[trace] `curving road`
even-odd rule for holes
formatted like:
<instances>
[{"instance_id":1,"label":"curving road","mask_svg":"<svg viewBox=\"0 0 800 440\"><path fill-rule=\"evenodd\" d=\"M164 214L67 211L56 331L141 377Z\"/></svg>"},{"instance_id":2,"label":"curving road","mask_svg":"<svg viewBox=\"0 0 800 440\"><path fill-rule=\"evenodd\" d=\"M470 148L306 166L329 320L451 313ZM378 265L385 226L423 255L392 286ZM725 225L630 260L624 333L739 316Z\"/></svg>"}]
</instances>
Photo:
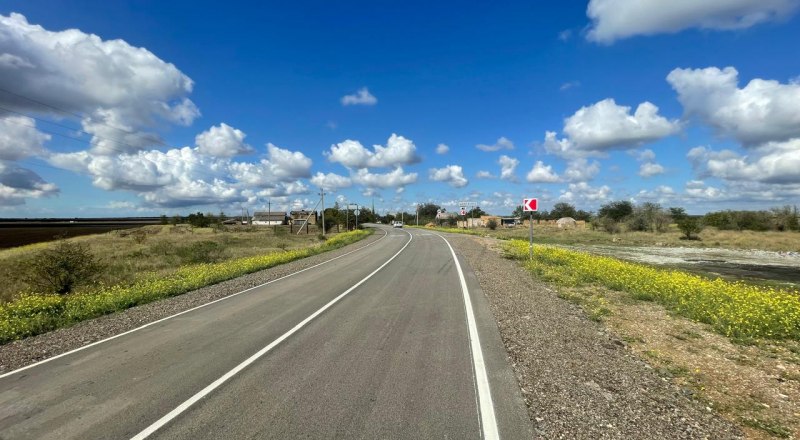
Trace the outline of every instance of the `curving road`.
<instances>
[{"instance_id":1,"label":"curving road","mask_svg":"<svg viewBox=\"0 0 800 440\"><path fill-rule=\"evenodd\" d=\"M453 438L533 438L533 431L491 313L471 269L452 250L444 237L428 231L378 227L385 236L372 244L318 266L61 357L0 376L0 439L62 439L333 438Z\"/></svg>"}]
</instances>

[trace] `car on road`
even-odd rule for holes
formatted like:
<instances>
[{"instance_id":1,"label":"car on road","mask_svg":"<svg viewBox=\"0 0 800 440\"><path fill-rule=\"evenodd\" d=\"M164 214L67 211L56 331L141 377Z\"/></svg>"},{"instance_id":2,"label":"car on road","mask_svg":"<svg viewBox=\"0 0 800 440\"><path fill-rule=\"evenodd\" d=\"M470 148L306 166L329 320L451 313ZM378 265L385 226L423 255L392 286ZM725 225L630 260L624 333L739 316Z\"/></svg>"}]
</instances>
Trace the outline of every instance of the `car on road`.
<instances>
[{"instance_id":1,"label":"car on road","mask_svg":"<svg viewBox=\"0 0 800 440\"><path fill-rule=\"evenodd\" d=\"M403 226L403 222L401 221L397 221L393 222L393 227L396 228L402 228Z\"/></svg>"}]
</instances>

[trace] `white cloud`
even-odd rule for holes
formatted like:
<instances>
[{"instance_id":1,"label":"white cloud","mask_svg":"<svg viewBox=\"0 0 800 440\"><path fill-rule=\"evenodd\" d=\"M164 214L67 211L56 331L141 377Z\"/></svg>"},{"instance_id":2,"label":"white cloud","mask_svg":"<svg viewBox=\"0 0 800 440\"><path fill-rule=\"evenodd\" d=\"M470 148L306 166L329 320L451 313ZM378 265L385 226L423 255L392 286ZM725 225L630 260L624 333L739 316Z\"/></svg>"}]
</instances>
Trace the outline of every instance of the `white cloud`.
<instances>
[{"instance_id":1,"label":"white cloud","mask_svg":"<svg viewBox=\"0 0 800 440\"><path fill-rule=\"evenodd\" d=\"M505 137L500 137L496 142L496 143L491 145L481 144L476 145L477 149L487 152L493 152L501 150L513 150L514 146L513 142Z\"/></svg>"},{"instance_id":2,"label":"white cloud","mask_svg":"<svg viewBox=\"0 0 800 440\"><path fill-rule=\"evenodd\" d=\"M0 160L19 160L33 156L38 156L45 154L44 143L50 140L51 136L38 131L35 126L35 120L25 116L9 116L4 118L0 118Z\"/></svg>"},{"instance_id":3,"label":"white cloud","mask_svg":"<svg viewBox=\"0 0 800 440\"><path fill-rule=\"evenodd\" d=\"M237 180L249 186L266 187L271 187L280 182L290 182L302 178L306 178L311 176L312 161L301 152L294 152L281 148L269 143L267 147L267 159L262 159L259 163L231 162L229 168L233 177Z\"/></svg>"},{"instance_id":4,"label":"white cloud","mask_svg":"<svg viewBox=\"0 0 800 440\"><path fill-rule=\"evenodd\" d=\"M195 141L199 152L205 155L219 157L232 157L238 155L252 153L253 151L252 147L244 143L245 133L222 122L219 126L213 126L206 131L201 133L196 136Z\"/></svg>"},{"instance_id":5,"label":"white cloud","mask_svg":"<svg viewBox=\"0 0 800 440\"><path fill-rule=\"evenodd\" d=\"M675 0L667 3L662 0L590 0L586 13L592 22L587 38L591 40L608 44L620 39L637 35L651 35L665 33L674 33L691 28L722 30L744 29L763 22L776 20L790 16L798 7L797 0Z\"/></svg>"},{"instance_id":6,"label":"white cloud","mask_svg":"<svg viewBox=\"0 0 800 440\"><path fill-rule=\"evenodd\" d=\"M773 141L784 141L794 138L800 137L800 84L793 83L783 84L773 80L753 79L743 88L738 88L738 71L732 67L722 69L712 67L704 69L675 69L666 78L678 94L678 98L688 115L694 116L717 130L719 134L737 139L747 147Z\"/></svg>"},{"instance_id":7,"label":"white cloud","mask_svg":"<svg viewBox=\"0 0 800 440\"><path fill-rule=\"evenodd\" d=\"M784 185L791 184L800 184L800 138L795 140L779 143L769 143L755 150L749 155L742 156L730 150L714 151L701 147L693 148L687 156L702 173L728 181L745 181Z\"/></svg>"},{"instance_id":8,"label":"white cloud","mask_svg":"<svg viewBox=\"0 0 800 440\"><path fill-rule=\"evenodd\" d=\"M353 182L369 188L379 188L402 187L416 182L418 175L417 173L410 173L406 174L401 167L397 167L392 171L388 173L370 173L368 169L360 169L350 177Z\"/></svg>"},{"instance_id":9,"label":"white cloud","mask_svg":"<svg viewBox=\"0 0 800 440\"><path fill-rule=\"evenodd\" d=\"M352 186L352 181L349 177L343 176L333 173L329 173L325 174L318 171L311 179L312 185L326 190L335 191Z\"/></svg>"},{"instance_id":10,"label":"white cloud","mask_svg":"<svg viewBox=\"0 0 800 440\"><path fill-rule=\"evenodd\" d=\"M531 183L555 183L560 181L559 177L553 170L551 165L546 165L546 167L542 161L537 161L531 171L526 175L526 180Z\"/></svg>"},{"instance_id":11,"label":"white cloud","mask_svg":"<svg viewBox=\"0 0 800 440\"><path fill-rule=\"evenodd\" d=\"M651 162L646 162L641 164L638 172L639 176L647 178L665 173L665 170L663 166L659 164Z\"/></svg>"},{"instance_id":12,"label":"white cloud","mask_svg":"<svg viewBox=\"0 0 800 440\"><path fill-rule=\"evenodd\" d=\"M341 98L341 102L343 106L356 105L367 105L369 106L377 104L377 98L370 93L367 87L363 87L355 93L350 95L346 95Z\"/></svg>"},{"instance_id":13,"label":"white cloud","mask_svg":"<svg viewBox=\"0 0 800 440\"><path fill-rule=\"evenodd\" d=\"M19 95L74 113L86 115L81 122L84 130L95 135L92 140L94 151L107 154L135 151L160 142L157 136L145 133L145 128L154 126L159 120L188 126L199 114L198 108L187 98L193 87L193 81L173 65L160 59L146 49L134 47L121 40L103 40L99 37L73 29L57 32L47 30L40 26L29 24L23 15L13 13L8 17L0 16L0 53L6 54L0 64L0 87L14 91ZM21 111L42 114L53 113L52 109L9 94L0 94L0 104Z\"/></svg>"},{"instance_id":14,"label":"white cloud","mask_svg":"<svg viewBox=\"0 0 800 440\"><path fill-rule=\"evenodd\" d=\"M56 185L46 182L38 175L33 171L0 161L0 206L14 206L24 204L26 199L33 198L51 197L56 195L60 192Z\"/></svg>"},{"instance_id":15,"label":"white cloud","mask_svg":"<svg viewBox=\"0 0 800 440\"><path fill-rule=\"evenodd\" d=\"M565 83L560 86L559 90L562 91L566 91L570 89L579 87L582 84L578 81L571 81Z\"/></svg>"},{"instance_id":16,"label":"white cloud","mask_svg":"<svg viewBox=\"0 0 800 440\"><path fill-rule=\"evenodd\" d=\"M495 176L488 171L487 171L482 170L477 172L476 177L479 179L493 179L497 177Z\"/></svg>"},{"instance_id":17,"label":"white cloud","mask_svg":"<svg viewBox=\"0 0 800 440\"><path fill-rule=\"evenodd\" d=\"M678 121L671 121L658 114L658 107L648 102L641 103L631 115L631 107L617 105L613 99L606 99L590 106L584 107L565 120L563 131L568 138L558 140L555 132L546 132L544 146L548 152L566 157L578 157L590 155L602 155L609 150L636 147L677 133L681 128Z\"/></svg>"},{"instance_id":18,"label":"white cloud","mask_svg":"<svg viewBox=\"0 0 800 440\"><path fill-rule=\"evenodd\" d=\"M449 146L443 143L441 143L437 145L436 149L436 153L442 155L446 154L450 151Z\"/></svg>"},{"instance_id":19,"label":"white cloud","mask_svg":"<svg viewBox=\"0 0 800 440\"><path fill-rule=\"evenodd\" d=\"M559 32L558 36L559 40L563 41L564 42L568 41L572 37L572 33L573 33L571 29L567 29Z\"/></svg>"},{"instance_id":20,"label":"white cloud","mask_svg":"<svg viewBox=\"0 0 800 440\"><path fill-rule=\"evenodd\" d=\"M457 188L461 188L469 184L468 179L465 178L462 167L457 165L446 165L448 166L438 169L434 168L429 170L429 177L432 181L443 182L447 183L451 186Z\"/></svg>"},{"instance_id":21,"label":"white cloud","mask_svg":"<svg viewBox=\"0 0 800 440\"><path fill-rule=\"evenodd\" d=\"M188 148L172 149L165 152L154 150L112 156L95 153L91 150L69 153L55 153L48 156L48 161L55 166L90 176L94 185L99 188L111 191L118 190L131 191L143 198L148 205L172 207L213 204L227 204L246 201L254 202L260 197L275 197L307 193L308 187L298 179L310 177L311 159L299 152L293 152L268 143L266 158L257 163L235 162L228 158L211 157L200 153L198 148Z\"/></svg>"},{"instance_id":22,"label":"white cloud","mask_svg":"<svg viewBox=\"0 0 800 440\"><path fill-rule=\"evenodd\" d=\"M559 199L571 202L599 202L609 199L611 192L611 188L605 185L598 187L592 187L585 182L580 182L578 183L572 183L568 185L568 189L562 190Z\"/></svg>"},{"instance_id":23,"label":"white cloud","mask_svg":"<svg viewBox=\"0 0 800 440\"><path fill-rule=\"evenodd\" d=\"M596 161L589 162L586 158L578 158L570 161L564 173L564 179L573 182L584 182L592 180L600 171L600 164Z\"/></svg>"},{"instance_id":24,"label":"white cloud","mask_svg":"<svg viewBox=\"0 0 800 440\"><path fill-rule=\"evenodd\" d=\"M388 140L385 147L378 145L373 146L374 151L370 151L359 142L354 140L347 140L331 146L330 151L324 153L330 161L339 163L349 168L392 167L407 165L419 162L419 158L416 154L416 148L413 142L405 137L392 134Z\"/></svg>"},{"instance_id":25,"label":"white cloud","mask_svg":"<svg viewBox=\"0 0 800 440\"><path fill-rule=\"evenodd\" d=\"M516 176L514 175L516 168L519 164L519 160L505 155L501 155L498 161L501 167L500 178L504 180L516 181Z\"/></svg>"}]
</instances>

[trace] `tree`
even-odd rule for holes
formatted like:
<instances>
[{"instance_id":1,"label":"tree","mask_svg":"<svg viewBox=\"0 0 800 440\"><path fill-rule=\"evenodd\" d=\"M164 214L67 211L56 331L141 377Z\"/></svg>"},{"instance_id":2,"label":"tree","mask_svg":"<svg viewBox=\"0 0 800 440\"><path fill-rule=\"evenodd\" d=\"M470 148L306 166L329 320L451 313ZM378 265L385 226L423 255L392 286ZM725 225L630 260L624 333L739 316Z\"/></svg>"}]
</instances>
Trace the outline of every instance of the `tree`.
<instances>
[{"instance_id":1,"label":"tree","mask_svg":"<svg viewBox=\"0 0 800 440\"><path fill-rule=\"evenodd\" d=\"M565 217L570 217L574 218L577 216L577 212L576 208L572 205L565 202L561 202L556 204L550 212L550 217L553 219L559 219Z\"/></svg>"},{"instance_id":2,"label":"tree","mask_svg":"<svg viewBox=\"0 0 800 440\"><path fill-rule=\"evenodd\" d=\"M692 234L699 234L703 229L703 225L698 218L686 216L677 222L679 228L685 235L685 239L689 240L694 239Z\"/></svg>"},{"instance_id":3,"label":"tree","mask_svg":"<svg viewBox=\"0 0 800 440\"><path fill-rule=\"evenodd\" d=\"M481 216L486 215L488 214L479 207L475 207L467 212L466 217L469 218L478 218Z\"/></svg>"},{"instance_id":4,"label":"tree","mask_svg":"<svg viewBox=\"0 0 800 440\"><path fill-rule=\"evenodd\" d=\"M28 263L30 270L26 279L29 284L43 290L43 293L69 294L75 286L88 283L94 280L102 269L101 265L90 251L86 244L76 243L61 239L53 246L35 254Z\"/></svg>"},{"instance_id":5,"label":"tree","mask_svg":"<svg viewBox=\"0 0 800 440\"><path fill-rule=\"evenodd\" d=\"M433 219L437 216L437 211L441 209L441 206L431 203L426 203L419 206L418 211L420 219Z\"/></svg>"},{"instance_id":6,"label":"tree","mask_svg":"<svg viewBox=\"0 0 800 440\"><path fill-rule=\"evenodd\" d=\"M487 228L491 229L489 230L494 230L496 229L498 225L497 221L493 218L491 219L489 219L487 223Z\"/></svg>"},{"instance_id":7,"label":"tree","mask_svg":"<svg viewBox=\"0 0 800 440\"><path fill-rule=\"evenodd\" d=\"M163 225L167 225L169 220L168 221L168 217L164 214L163 213L160 217L160 224Z\"/></svg>"},{"instance_id":8,"label":"tree","mask_svg":"<svg viewBox=\"0 0 800 440\"><path fill-rule=\"evenodd\" d=\"M597 212L598 217L608 217L618 222L625 220L628 217L633 214L633 204L629 201L614 201L601 206L600 210Z\"/></svg>"},{"instance_id":9,"label":"tree","mask_svg":"<svg viewBox=\"0 0 800 440\"><path fill-rule=\"evenodd\" d=\"M680 207L670 207L669 210L671 216L674 221L679 221L687 217L687 214L684 208Z\"/></svg>"}]
</instances>

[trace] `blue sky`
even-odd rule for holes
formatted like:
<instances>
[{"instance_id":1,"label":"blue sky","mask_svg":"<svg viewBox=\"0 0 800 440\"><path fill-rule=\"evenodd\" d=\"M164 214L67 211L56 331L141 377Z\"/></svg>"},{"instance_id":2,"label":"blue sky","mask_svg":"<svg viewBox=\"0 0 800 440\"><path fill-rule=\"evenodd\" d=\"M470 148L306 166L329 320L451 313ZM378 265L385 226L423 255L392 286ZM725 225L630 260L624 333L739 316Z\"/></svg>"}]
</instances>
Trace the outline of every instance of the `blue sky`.
<instances>
[{"instance_id":1,"label":"blue sky","mask_svg":"<svg viewBox=\"0 0 800 440\"><path fill-rule=\"evenodd\" d=\"M4 1L0 6L0 207L1 217L149 215L262 208L269 201L281 208L314 207L320 185L335 199L376 206L380 211L413 210L414 203L432 202L452 208L459 199L477 201L487 212L508 213L525 197L538 197L546 210L562 200L591 211L611 200L653 201L699 213L719 209L760 208L797 203L800 195L800 29L799 0L710 0L699 5L651 0L599 0L563 2L556 7L540 2L469 3L389 2L278 2L48 1Z\"/></svg>"}]
</instances>

